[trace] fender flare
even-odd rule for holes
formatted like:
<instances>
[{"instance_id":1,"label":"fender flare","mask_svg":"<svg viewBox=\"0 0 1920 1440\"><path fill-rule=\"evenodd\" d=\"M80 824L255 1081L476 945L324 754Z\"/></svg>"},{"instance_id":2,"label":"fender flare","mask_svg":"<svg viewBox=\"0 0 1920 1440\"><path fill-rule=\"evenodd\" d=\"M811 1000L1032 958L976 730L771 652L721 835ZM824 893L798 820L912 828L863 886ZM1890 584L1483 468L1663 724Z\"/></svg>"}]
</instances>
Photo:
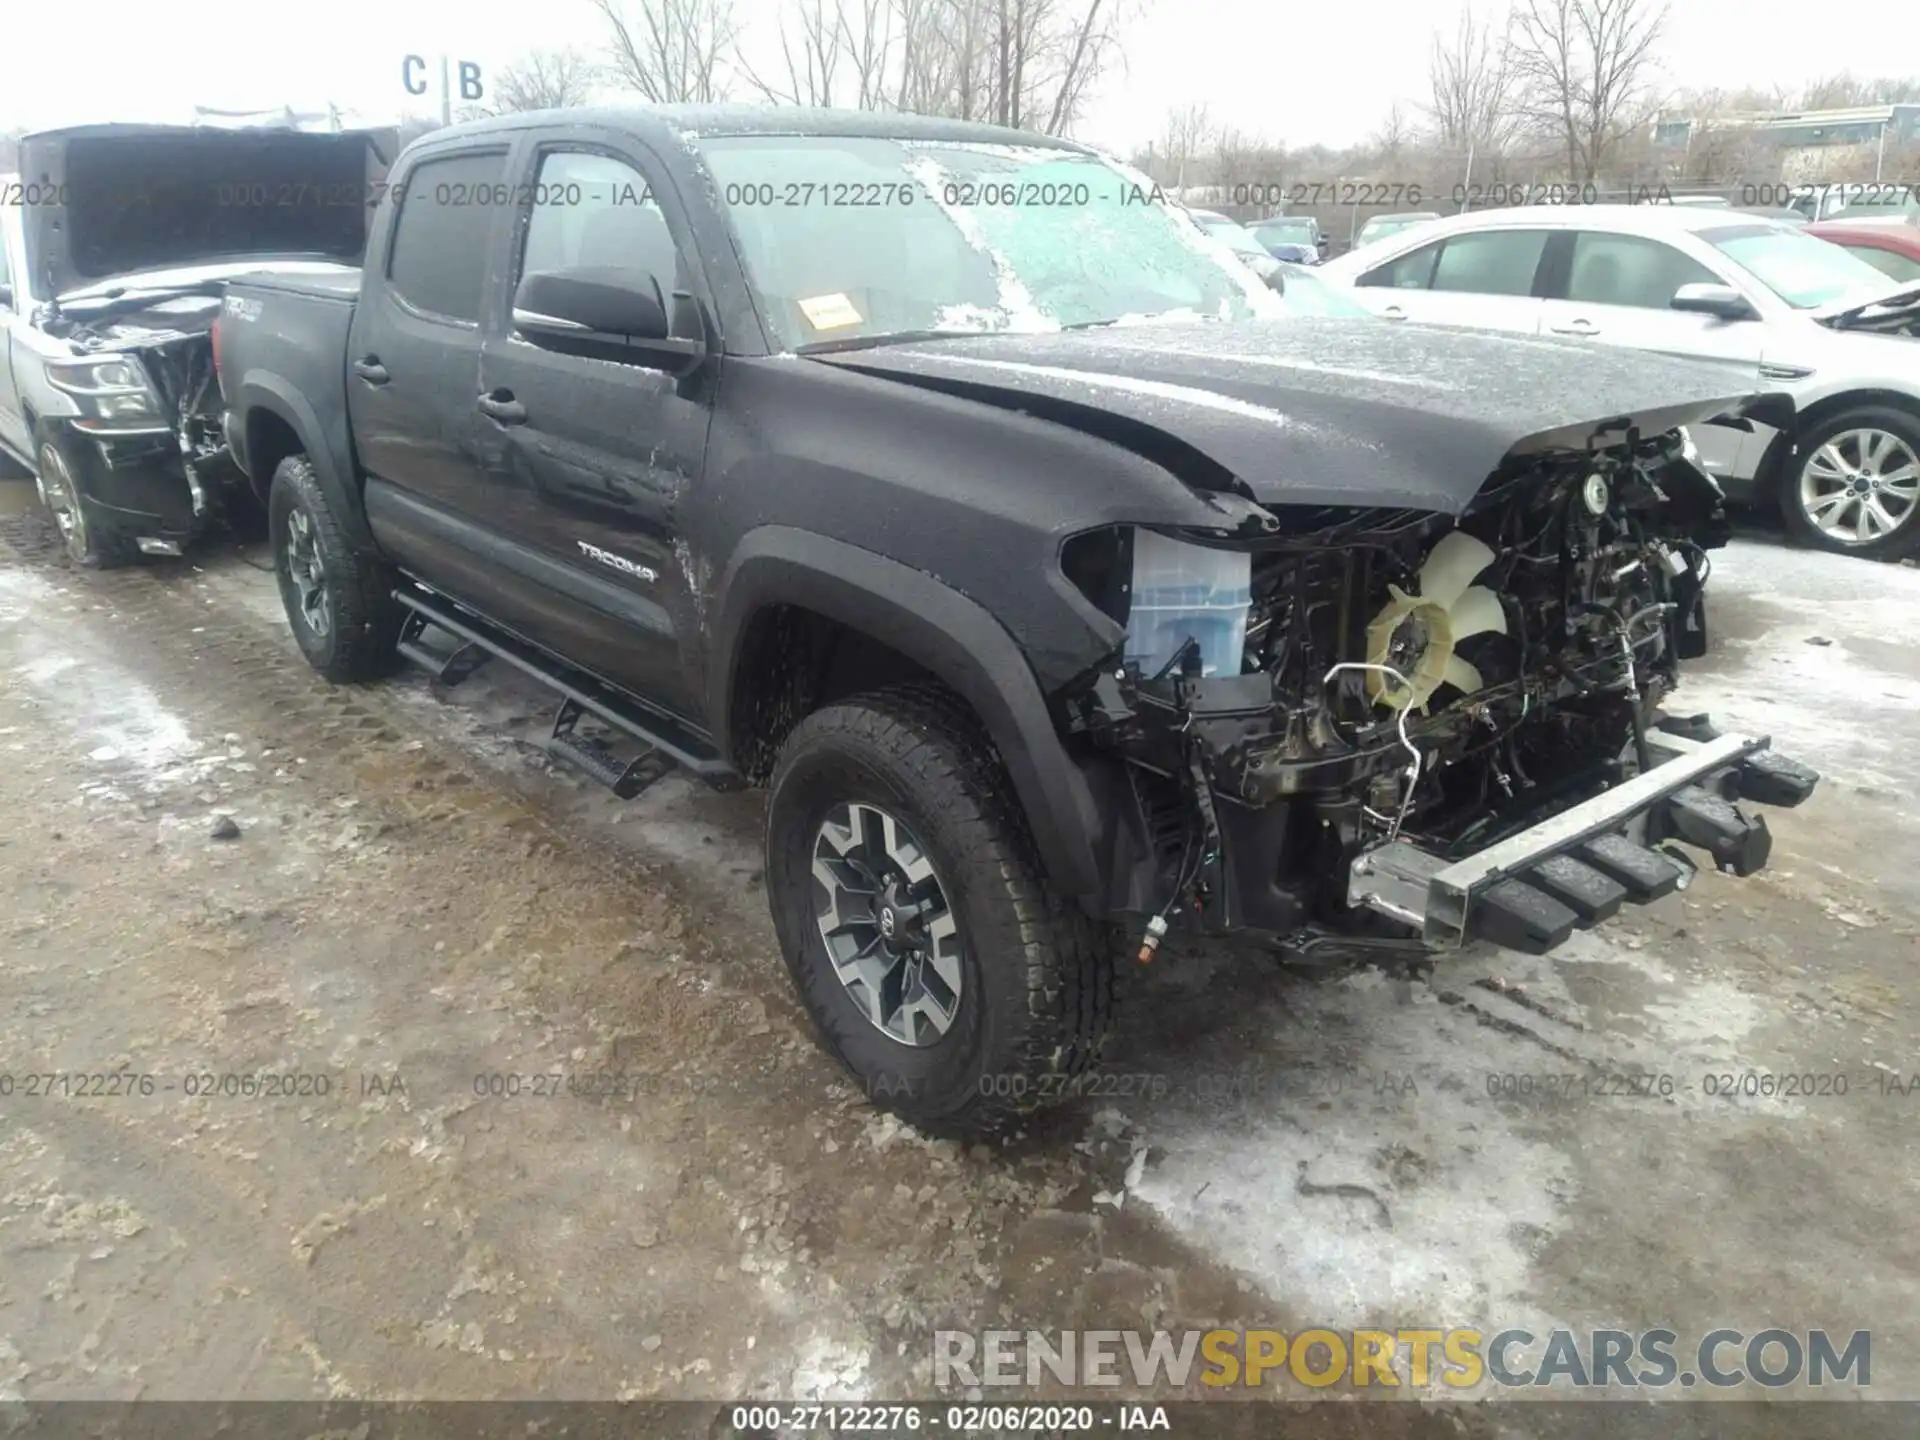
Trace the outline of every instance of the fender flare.
<instances>
[{"instance_id":1,"label":"fender flare","mask_svg":"<svg viewBox=\"0 0 1920 1440\"><path fill-rule=\"evenodd\" d=\"M768 525L749 532L734 551L721 580L708 685L709 714L727 759L734 761L730 720L742 636L753 615L768 605L789 604L816 612L893 648L925 667L970 705L1000 754L1053 889L1066 896L1089 900L1103 890L1096 861L1099 812L1086 775L1065 751L1032 668L1005 627L986 608L930 575L865 549L794 527Z\"/></svg>"},{"instance_id":2,"label":"fender flare","mask_svg":"<svg viewBox=\"0 0 1920 1440\"><path fill-rule=\"evenodd\" d=\"M274 414L293 430L302 451L312 463L319 484L341 525L356 544L371 550L376 547L349 457L345 459L346 469L342 470L344 447L331 443L325 426L307 399L290 383L272 372L251 371L245 374L236 387L232 407L244 442L248 420L256 410ZM251 456L247 458L248 476L252 479Z\"/></svg>"}]
</instances>

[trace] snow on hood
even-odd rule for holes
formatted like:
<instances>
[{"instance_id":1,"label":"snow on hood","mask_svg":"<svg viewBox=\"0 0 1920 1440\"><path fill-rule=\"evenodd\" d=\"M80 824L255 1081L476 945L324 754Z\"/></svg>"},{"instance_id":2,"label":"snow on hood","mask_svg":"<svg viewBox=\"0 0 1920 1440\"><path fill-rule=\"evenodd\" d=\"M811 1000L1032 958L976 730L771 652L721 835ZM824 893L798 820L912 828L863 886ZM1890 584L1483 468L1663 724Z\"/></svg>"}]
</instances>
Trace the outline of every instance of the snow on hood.
<instances>
[{"instance_id":1,"label":"snow on hood","mask_svg":"<svg viewBox=\"0 0 1920 1440\"><path fill-rule=\"evenodd\" d=\"M1507 457L1618 441L1629 422L1649 435L1740 409L1759 397L1752 368L1437 327L1397 328L1366 319L1300 318L1279 322L1209 323L913 342L810 357L819 363L1041 414L1098 432L1102 414L1152 428L1186 443L1241 479L1263 504L1406 506L1457 515Z\"/></svg>"}]
</instances>

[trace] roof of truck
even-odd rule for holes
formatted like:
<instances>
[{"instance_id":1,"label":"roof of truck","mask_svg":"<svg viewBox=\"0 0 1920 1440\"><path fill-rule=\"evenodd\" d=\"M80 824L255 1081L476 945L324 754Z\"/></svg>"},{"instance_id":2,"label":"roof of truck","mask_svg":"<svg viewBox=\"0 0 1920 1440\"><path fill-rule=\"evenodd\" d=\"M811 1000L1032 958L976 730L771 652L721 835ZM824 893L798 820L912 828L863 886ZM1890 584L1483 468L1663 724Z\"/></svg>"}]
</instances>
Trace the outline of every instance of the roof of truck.
<instances>
[{"instance_id":1,"label":"roof of truck","mask_svg":"<svg viewBox=\"0 0 1920 1440\"><path fill-rule=\"evenodd\" d=\"M659 140L727 136L845 136L983 143L1090 153L1089 147L1061 138L982 123L891 112L862 111L849 109L735 104L690 105L587 106L527 112L468 122L432 132L422 139L523 128L532 125L574 124L626 130L642 138Z\"/></svg>"}]
</instances>

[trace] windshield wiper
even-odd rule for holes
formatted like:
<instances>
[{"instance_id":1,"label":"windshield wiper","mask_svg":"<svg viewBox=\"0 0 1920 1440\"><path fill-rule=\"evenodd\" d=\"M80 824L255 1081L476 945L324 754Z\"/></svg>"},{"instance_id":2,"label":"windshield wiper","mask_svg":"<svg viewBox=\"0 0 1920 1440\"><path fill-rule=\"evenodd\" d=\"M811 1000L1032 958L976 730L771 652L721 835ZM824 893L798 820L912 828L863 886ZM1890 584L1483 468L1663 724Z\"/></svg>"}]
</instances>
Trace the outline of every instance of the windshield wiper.
<instances>
[{"instance_id":1,"label":"windshield wiper","mask_svg":"<svg viewBox=\"0 0 1920 1440\"><path fill-rule=\"evenodd\" d=\"M1191 312L1190 307L1175 306L1163 311L1143 313L1075 323L1061 326L1063 333L1116 326L1124 320L1136 324L1144 324L1175 316L1179 316L1190 323L1198 323L1216 319L1213 315Z\"/></svg>"},{"instance_id":2,"label":"windshield wiper","mask_svg":"<svg viewBox=\"0 0 1920 1440\"><path fill-rule=\"evenodd\" d=\"M794 353L804 355L842 352L894 344L953 338L976 338L983 335L1011 333L1003 331L984 331L929 328L813 342L796 347Z\"/></svg>"}]
</instances>

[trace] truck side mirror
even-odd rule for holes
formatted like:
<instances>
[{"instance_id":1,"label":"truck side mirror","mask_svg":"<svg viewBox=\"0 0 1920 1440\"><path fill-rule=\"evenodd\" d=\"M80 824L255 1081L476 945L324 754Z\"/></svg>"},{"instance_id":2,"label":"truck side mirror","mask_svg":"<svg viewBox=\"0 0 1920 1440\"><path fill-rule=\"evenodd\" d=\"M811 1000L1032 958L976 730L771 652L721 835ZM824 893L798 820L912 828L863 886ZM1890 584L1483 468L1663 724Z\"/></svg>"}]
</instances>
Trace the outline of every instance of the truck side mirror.
<instances>
[{"instance_id":1,"label":"truck side mirror","mask_svg":"<svg viewBox=\"0 0 1920 1440\"><path fill-rule=\"evenodd\" d=\"M707 353L703 340L672 337L664 298L658 282L649 272L615 267L578 267L525 274L515 292L512 313L513 328L524 338L543 348L645 364L675 372L687 370Z\"/></svg>"}]
</instances>

